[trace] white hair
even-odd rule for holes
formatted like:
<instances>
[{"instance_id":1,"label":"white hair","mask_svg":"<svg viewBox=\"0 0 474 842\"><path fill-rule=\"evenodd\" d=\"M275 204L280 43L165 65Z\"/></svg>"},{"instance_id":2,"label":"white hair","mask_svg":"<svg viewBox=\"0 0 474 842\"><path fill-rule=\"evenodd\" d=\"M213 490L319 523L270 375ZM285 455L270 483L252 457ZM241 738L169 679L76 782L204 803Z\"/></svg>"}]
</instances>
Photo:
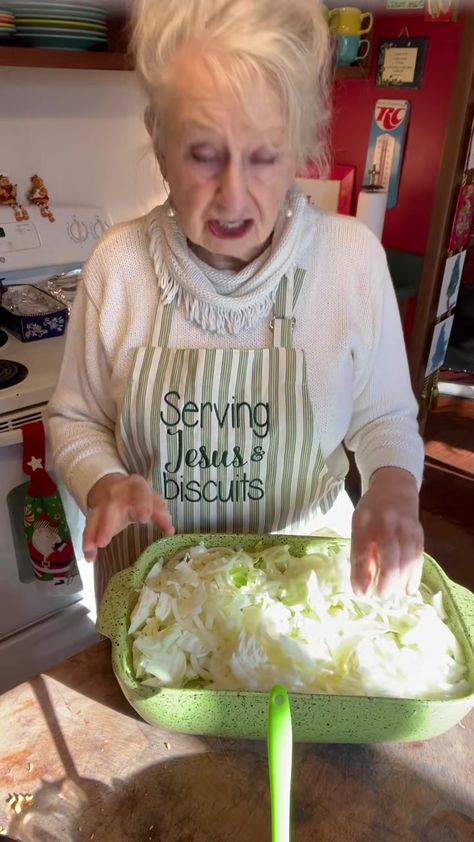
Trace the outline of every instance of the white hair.
<instances>
[{"instance_id":1,"label":"white hair","mask_svg":"<svg viewBox=\"0 0 474 842\"><path fill-rule=\"evenodd\" d=\"M150 104L147 120L156 149L162 147L164 116L167 102L168 68L175 53L187 44L201 49L203 57L211 68L219 71L220 78L225 78L245 107L245 91L257 76L266 80L279 95L283 106L288 144L300 165L311 159L322 174L328 170L327 136L330 117L330 81L332 66L332 53L330 35L318 0L135 0L131 47Z\"/></svg>"}]
</instances>

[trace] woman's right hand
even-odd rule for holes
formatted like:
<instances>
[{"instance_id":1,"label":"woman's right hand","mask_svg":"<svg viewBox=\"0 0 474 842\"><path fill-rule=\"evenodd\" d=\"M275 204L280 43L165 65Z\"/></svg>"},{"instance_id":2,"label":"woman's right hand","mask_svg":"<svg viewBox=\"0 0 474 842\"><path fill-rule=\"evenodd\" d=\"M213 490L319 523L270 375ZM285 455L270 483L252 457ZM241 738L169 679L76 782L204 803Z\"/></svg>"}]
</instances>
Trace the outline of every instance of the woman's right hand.
<instances>
[{"instance_id":1,"label":"woman's right hand","mask_svg":"<svg viewBox=\"0 0 474 842\"><path fill-rule=\"evenodd\" d=\"M175 534L170 514L162 497L154 492L144 478L138 475L109 474L100 479L89 491L87 502L89 510L83 537L83 548L84 556L87 561L95 561L98 548L105 548L114 536L132 523L153 523L161 529L165 537Z\"/></svg>"}]
</instances>

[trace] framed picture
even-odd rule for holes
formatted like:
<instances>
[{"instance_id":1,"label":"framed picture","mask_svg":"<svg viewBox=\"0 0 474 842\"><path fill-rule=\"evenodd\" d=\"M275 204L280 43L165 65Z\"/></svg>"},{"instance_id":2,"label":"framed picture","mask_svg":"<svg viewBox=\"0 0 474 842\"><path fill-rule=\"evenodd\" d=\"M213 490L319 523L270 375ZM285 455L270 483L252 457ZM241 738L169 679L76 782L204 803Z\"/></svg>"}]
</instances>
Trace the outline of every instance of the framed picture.
<instances>
[{"instance_id":1,"label":"framed picture","mask_svg":"<svg viewBox=\"0 0 474 842\"><path fill-rule=\"evenodd\" d=\"M428 38L397 38L395 39L383 39L379 42L376 75L376 86L383 87L420 88L423 76L425 60L428 42Z\"/></svg>"}]
</instances>

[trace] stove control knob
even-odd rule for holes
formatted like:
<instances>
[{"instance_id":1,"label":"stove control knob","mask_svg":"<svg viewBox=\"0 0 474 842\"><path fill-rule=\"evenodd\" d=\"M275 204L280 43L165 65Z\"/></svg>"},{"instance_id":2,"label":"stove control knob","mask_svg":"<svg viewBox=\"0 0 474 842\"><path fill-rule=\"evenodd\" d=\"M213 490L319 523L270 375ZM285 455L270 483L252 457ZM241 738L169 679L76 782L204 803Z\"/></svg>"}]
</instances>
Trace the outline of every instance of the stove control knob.
<instances>
[{"instance_id":1,"label":"stove control knob","mask_svg":"<svg viewBox=\"0 0 474 842\"><path fill-rule=\"evenodd\" d=\"M88 229L84 222L77 219L74 215L68 225L67 229L69 237L76 243L83 244L87 239L89 235Z\"/></svg>"},{"instance_id":2,"label":"stove control knob","mask_svg":"<svg viewBox=\"0 0 474 842\"><path fill-rule=\"evenodd\" d=\"M98 240L110 227L106 220L103 219L97 215L94 221L91 226L91 232L93 236Z\"/></svg>"}]
</instances>

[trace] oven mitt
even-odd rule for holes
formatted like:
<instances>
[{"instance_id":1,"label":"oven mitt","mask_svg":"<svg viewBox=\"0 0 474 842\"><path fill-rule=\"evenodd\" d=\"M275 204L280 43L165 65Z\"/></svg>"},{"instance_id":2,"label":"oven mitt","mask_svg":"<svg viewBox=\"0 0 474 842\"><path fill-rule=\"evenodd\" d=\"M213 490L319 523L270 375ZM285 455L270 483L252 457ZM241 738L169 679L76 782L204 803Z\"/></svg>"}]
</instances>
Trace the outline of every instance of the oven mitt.
<instances>
[{"instance_id":1,"label":"oven mitt","mask_svg":"<svg viewBox=\"0 0 474 842\"><path fill-rule=\"evenodd\" d=\"M27 489L24 508L24 529L29 553L35 576L47 590L59 595L76 592L82 589L82 584L78 569L74 550L61 498L56 485L45 469L45 433L42 421L22 426L23 442L23 472L30 477Z\"/></svg>"}]
</instances>

